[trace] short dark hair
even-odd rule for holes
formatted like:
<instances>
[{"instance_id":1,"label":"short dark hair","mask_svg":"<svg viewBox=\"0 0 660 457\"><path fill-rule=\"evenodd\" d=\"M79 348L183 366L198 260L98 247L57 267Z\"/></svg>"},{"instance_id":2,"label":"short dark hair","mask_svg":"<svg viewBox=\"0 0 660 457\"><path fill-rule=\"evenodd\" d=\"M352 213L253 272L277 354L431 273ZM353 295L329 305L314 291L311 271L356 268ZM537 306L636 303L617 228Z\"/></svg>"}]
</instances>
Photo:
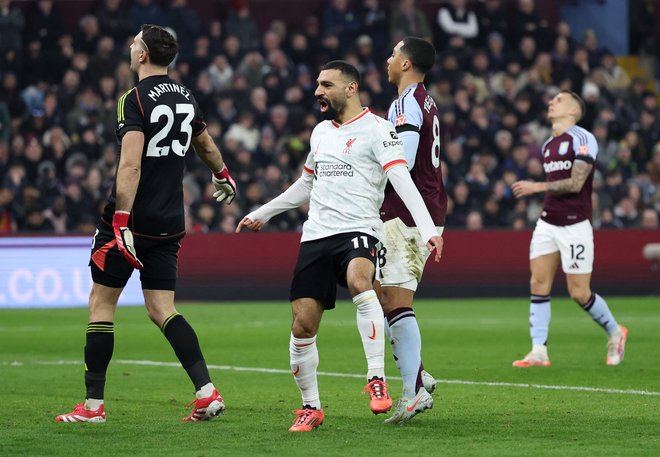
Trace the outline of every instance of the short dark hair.
<instances>
[{"instance_id":1,"label":"short dark hair","mask_svg":"<svg viewBox=\"0 0 660 457\"><path fill-rule=\"evenodd\" d=\"M561 90L560 93L564 93L567 94L577 102L580 108L580 113L578 117L577 115L576 122L577 122L581 120L584 116L586 113L586 106L584 100L576 93L572 91L568 90Z\"/></svg>"},{"instance_id":2,"label":"short dark hair","mask_svg":"<svg viewBox=\"0 0 660 457\"><path fill-rule=\"evenodd\" d=\"M436 52L434 46L426 40L416 37L408 36L403 39L403 45L400 50L402 52L409 58L415 71L422 74L428 73L433 67L435 63Z\"/></svg>"},{"instance_id":3,"label":"short dark hair","mask_svg":"<svg viewBox=\"0 0 660 457\"><path fill-rule=\"evenodd\" d=\"M166 67L173 61L178 51L178 45L174 37L164 28L160 26L151 24L143 24L141 27L142 35L142 39L146 45L151 63L157 66Z\"/></svg>"},{"instance_id":4,"label":"short dark hair","mask_svg":"<svg viewBox=\"0 0 660 457\"><path fill-rule=\"evenodd\" d=\"M361 77L359 72L357 68L351 64L346 61L340 60L336 60L328 62L321 67L321 71L328 70L337 70L345 76L350 80L356 82L359 87Z\"/></svg>"}]
</instances>

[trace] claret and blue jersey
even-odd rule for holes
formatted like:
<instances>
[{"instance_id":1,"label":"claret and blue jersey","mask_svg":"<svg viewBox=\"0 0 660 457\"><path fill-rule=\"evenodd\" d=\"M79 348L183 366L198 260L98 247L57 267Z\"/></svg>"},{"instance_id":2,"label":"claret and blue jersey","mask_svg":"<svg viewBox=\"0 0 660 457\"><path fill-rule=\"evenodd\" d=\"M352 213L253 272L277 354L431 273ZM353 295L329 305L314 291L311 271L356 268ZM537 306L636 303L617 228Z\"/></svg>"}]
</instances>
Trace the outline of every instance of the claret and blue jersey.
<instances>
[{"instance_id":1,"label":"claret and blue jersey","mask_svg":"<svg viewBox=\"0 0 660 457\"><path fill-rule=\"evenodd\" d=\"M545 142L542 147L543 163L547 181L551 182L570 178L572 167L577 159L591 164L595 161L598 151L598 146L595 137L585 129L578 126L573 126L564 133L556 137L552 137ZM582 221L591 219L592 211L591 194L594 171L593 168L581 190L577 193L555 194L549 193L545 194L541 219L551 224L562 226L574 224Z\"/></svg>"}]
</instances>

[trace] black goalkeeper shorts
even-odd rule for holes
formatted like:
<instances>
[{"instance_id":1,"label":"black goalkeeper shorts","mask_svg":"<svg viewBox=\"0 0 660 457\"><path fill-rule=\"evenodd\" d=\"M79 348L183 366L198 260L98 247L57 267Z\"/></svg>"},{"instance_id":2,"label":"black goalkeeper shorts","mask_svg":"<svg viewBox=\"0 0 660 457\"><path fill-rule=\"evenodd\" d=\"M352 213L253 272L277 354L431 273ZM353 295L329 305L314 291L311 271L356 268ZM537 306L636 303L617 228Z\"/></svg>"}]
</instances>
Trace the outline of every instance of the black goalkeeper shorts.
<instances>
[{"instance_id":1,"label":"black goalkeeper shorts","mask_svg":"<svg viewBox=\"0 0 660 457\"><path fill-rule=\"evenodd\" d=\"M137 256L144 266L140 271L140 277L142 289L155 290L175 290L177 274L177 260L182 236L171 238L162 238L138 236L134 236L135 247ZM108 287L124 288L134 269L125 259L117 247L113 228L103 220L98 225L94 238L89 266L91 267L92 278L94 282Z\"/></svg>"},{"instance_id":2,"label":"black goalkeeper shorts","mask_svg":"<svg viewBox=\"0 0 660 457\"><path fill-rule=\"evenodd\" d=\"M335 305L337 284L347 288L346 272L349 262L355 258L368 258L375 266L378 240L372 236L357 232L349 232L311 241L301 243L298 259L294 271L290 294L290 301L301 298L312 298L320 301L325 309L333 309Z\"/></svg>"}]
</instances>

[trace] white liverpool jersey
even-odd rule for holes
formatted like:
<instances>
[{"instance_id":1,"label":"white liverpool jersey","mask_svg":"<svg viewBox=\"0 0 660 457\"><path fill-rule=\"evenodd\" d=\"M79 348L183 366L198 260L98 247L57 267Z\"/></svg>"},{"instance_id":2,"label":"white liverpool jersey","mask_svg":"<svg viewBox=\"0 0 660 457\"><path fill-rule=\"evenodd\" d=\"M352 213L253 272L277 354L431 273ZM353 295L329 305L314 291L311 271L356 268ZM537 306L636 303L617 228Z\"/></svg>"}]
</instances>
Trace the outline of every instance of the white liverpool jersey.
<instances>
[{"instance_id":1,"label":"white liverpool jersey","mask_svg":"<svg viewBox=\"0 0 660 457\"><path fill-rule=\"evenodd\" d=\"M304 172L314 174L314 180L310 198L309 219L304 223L301 241L308 241L348 232L359 232L371 235L382 241L382 223L379 212L384 196L384 190L387 180L386 170L394 166L407 166L402 143L390 122L375 115L366 108L359 115L341 125L331 121L323 121L316 126L312 133L310 141L311 150L305 163Z\"/></svg>"}]
</instances>

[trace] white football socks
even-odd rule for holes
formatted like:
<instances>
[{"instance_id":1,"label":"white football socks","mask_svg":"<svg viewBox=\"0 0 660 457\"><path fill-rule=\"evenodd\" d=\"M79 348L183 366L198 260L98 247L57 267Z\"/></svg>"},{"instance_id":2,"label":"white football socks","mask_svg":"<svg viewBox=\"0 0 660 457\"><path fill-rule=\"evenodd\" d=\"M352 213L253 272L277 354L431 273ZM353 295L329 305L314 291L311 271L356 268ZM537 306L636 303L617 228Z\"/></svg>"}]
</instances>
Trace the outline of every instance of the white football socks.
<instances>
[{"instance_id":1,"label":"white football socks","mask_svg":"<svg viewBox=\"0 0 660 457\"><path fill-rule=\"evenodd\" d=\"M599 295L594 292L586 304L582 305L583 309L588 312L592 319L606 331L609 337L618 327L618 325L605 300Z\"/></svg>"},{"instance_id":2,"label":"white football socks","mask_svg":"<svg viewBox=\"0 0 660 457\"><path fill-rule=\"evenodd\" d=\"M530 295L530 316L529 320L530 326L530 334L533 345L546 345L548 339L549 325L551 317L551 304L549 295L542 296L540 295Z\"/></svg>"},{"instance_id":3,"label":"white football socks","mask_svg":"<svg viewBox=\"0 0 660 457\"><path fill-rule=\"evenodd\" d=\"M416 384L421 365L421 335L416 317L412 308L398 308L387 315L391 337L390 339L393 353L397 362L396 363L403 379L403 397L412 398L416 393Z\"/></svg>"},{"instance_id":4,"label":"white football socks","mask_svg":"<svg viewBox=\"0 0 660 457\"><path fill-rule=\"evenodd\" d=\"M208 397L212 395L215 388L213 384L211 383L207 383L198 390L195 395L197 399L200 399Z\"/></svg>"},{"instance_id":5,"label":"white football socks","mask_svg":"<svg viewBox=\"0 0 660 457\"><path fill-rule=\"evenodd\" d=\"M357 325L362 341L365 354L367 361L367 379L370 380L374 377L385 379L384 366L384 336L383 313L380 303L374 290L368 290L353 297L353 301L356 306L357 312Z\"/></svg>"},{"instance_id":6,"label":"white football socks","mask_svg":"<svg viewBox=\"0 0 660 457\"><path fill-rule=\"evenodd\" d=\"M94 411L99 409L101 405L105 404L103 399L97 399L87 398L84 404L84 409L86 410L90 410Z\"/></svg>"},{"instance_id":7,"label":"white football socks","mask_svg":"<svg viewBox=\"0 0 660 457\"><path fill-rule=\"evenodd\" d=\"M289 347L290 353L290 364L293 375L297 385L301 393L303 406L308 405L319 410L322 409L319 395L317 377L317 371L319 359L315 336L311 338L296 338L291 334Z\"/></svg>"}]
</instances>

